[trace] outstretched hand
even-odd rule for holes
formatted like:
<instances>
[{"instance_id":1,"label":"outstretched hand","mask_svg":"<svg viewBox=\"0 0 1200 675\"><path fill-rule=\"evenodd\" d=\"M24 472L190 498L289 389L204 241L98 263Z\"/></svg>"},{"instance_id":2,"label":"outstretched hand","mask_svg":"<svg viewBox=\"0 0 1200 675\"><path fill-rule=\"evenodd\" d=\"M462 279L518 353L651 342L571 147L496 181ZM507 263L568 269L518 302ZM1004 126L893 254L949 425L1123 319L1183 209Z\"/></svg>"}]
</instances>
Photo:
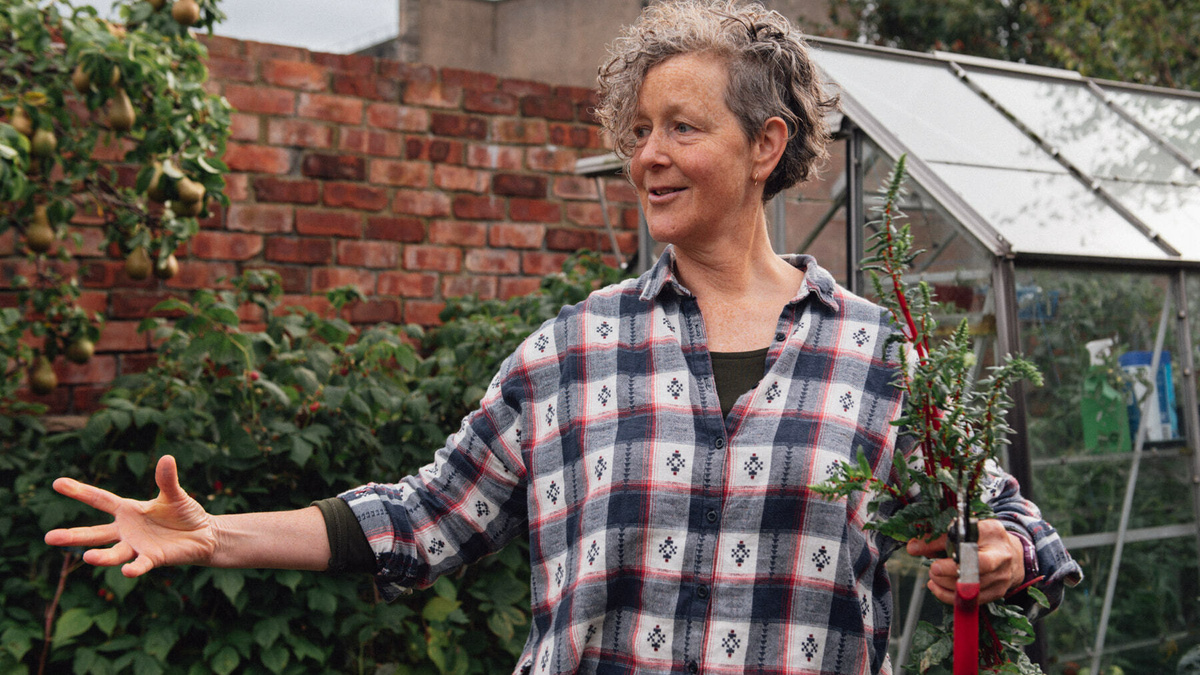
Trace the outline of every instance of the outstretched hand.
<instances>
[{"instance_id":1,"label":"outstretched hand","mask_svg":"<svg viewBox=\"0 0 1200 675\"><path fill-rule=\"evenodd\" d=\"M992 519L978 520L978 532L980 587L979 603L987 603L1004 597L1023 582L1025 576L1023 547L1015 535L1010 534L999 521ZM957 563L951 558L945 558L947 537L944 535L930 542L919 539L910 540L907 545L909 555L936 558L930 566L928 588L937 599L946 604L953 604L958 573Z\"/></svg>"},{"instance_id":2,"label":"outstretched hand","mask_svg":"<svg viewBox=\"0 0 1200 675\"><path fill-rule=\"evenodd\" d=\"M161 458L156 466L155 479L160 492L154 500L141 501L120 497L108 491L67 478L59 478L52 484L56 491L113 516L115 521L104 525L52 530L45 535L46 543L54 546L87 547L112 546L108 548L91 548L84 553L83 560L90 564L102 566L122 565L122 573L127 577L137 577L159 566L186 564L207 564L212 558L217 547L218 535L213 519L196 500L191 497L180 487L175 459L169 455Z\"/></svg>"}]
</instances>

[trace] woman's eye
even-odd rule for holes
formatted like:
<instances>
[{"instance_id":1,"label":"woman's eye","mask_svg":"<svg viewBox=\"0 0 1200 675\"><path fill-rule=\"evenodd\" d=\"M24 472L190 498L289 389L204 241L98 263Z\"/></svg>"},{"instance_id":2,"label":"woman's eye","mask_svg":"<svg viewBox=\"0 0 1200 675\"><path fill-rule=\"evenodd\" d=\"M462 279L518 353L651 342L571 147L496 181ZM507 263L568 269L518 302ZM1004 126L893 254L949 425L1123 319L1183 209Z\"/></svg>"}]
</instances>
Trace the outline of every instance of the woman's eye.
<instances>
[{"instance_id":1,"label":"woman's eye","mask_svg":"<svg viewBox=\"0 0 1200 675\"><path fill-rule=\"evenodd\" d=\"M686 123L678 123L676 126L676 130L682 133L687 133L693 130L692 126Z\"/></svg>"},{"instance_id":2,"label":"woman's eye","mask_svg":"<svg viewBox=\"0 0 1200 675\"><path fill-rule=\"evenodd\" d=\"M644 126L640 126L633 129L633 135L635 139L639 140L643 140L649 135L650 131L649 127Z\"/></svg>"}]
</instances>

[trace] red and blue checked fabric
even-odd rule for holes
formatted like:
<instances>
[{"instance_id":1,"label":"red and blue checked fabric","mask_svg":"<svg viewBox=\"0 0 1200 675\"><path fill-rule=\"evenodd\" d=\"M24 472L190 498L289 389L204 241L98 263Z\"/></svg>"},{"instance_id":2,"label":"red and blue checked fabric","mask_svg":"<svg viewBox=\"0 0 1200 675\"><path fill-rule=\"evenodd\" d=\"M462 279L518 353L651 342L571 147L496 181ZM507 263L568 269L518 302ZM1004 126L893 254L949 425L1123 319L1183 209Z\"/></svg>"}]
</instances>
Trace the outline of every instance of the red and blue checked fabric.
<instances>
[{"instance_id":1,"label":"red and blue checked fabric","mask_svg":"<svg viewBox=\"0 0 1200 675\"><path fill-rule=\"evenodd\" d=\"M727 419L722 417L697 300L673 275L673 251L669 249L650 272L595 293L537 329L503 365L477 409L421 472L394 484L370 484L341 495L357 515L378 561L377 581L388 600L489 554L527 531L532 565L532 628L516 672L544 675L563 673L890 673L886 650L893 605L883 560L894 545L861 527L868 517L865 495L829 502L809 489L863 449L881 480L891 478L902 393L893 385L896 363L883 344L891 329L882 309L844 290L808 255L788 259L807 273L804 285L782 312L761 383L740 398ZM1011 477L1001 476L991 487L992 507L1036 544L1048 585L1059 584L1074 564L1034 505L1021 498Z\"/></svg>"}]
</instances>

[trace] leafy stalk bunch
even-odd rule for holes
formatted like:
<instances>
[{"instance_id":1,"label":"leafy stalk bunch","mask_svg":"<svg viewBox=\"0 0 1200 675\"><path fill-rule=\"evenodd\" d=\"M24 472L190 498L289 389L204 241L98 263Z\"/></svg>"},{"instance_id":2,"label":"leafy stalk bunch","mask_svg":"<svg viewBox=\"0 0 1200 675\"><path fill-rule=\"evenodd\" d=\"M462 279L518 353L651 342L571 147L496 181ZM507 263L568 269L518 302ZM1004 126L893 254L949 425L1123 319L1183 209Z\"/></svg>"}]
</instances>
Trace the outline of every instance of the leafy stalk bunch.
<instances>
[{"instance_id":1,"label":"leafy stalk bunch","mask_svg":"<svg viewBox=\"0 0 1200 675\"><path fill-rule=\"evenodd\" d=\"M905 406L895 423L916 447L908 461L896 461L894 485L876 478L863 454L857 464L842 464L833 478L816 489L832 499L863 490L873 495L869 508L874 516L866 526L903 543L917 537L929 541L946 533L958 512L959 494L967 497L966 511L973 520L991 517L992 511L981 497L988 466L1012 431L1004 418L1013 403L1007 391L1022 379L1040 387L1041 375L1032 363L1013 355L983 378L976 380L976 357L967 319L939 343L935 340L937 303L927 282L906 282L904 275L921 251L914 250L912 233L899 208L905 175L905 156L901 156L889 177L876 210L879 215L862 268L868 271L880 303L890 312L897 330L888 339L888 349L897 348L905 368L899 368L893 384L905 391ZM980 615L980 661L985 673L1041 673L1020 648L1033 641L1033 628L1019 607L994 601ZM921 674L933 671L950 656L953 644L952 611L945 611L940 627L922 621L913 640L913 660ZM1044 594L1032 587L1026 589L1035 602L1046 605Z\"/></svg>"}]
</instances>

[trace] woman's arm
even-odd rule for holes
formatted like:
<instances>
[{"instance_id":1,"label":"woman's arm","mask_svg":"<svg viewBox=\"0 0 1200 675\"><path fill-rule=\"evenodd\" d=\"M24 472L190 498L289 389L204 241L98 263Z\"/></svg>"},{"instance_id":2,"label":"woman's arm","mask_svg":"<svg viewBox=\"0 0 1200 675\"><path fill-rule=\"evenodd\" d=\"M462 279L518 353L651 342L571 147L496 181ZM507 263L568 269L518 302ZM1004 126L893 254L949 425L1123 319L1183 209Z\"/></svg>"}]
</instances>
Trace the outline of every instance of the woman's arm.
<instances>
[{"instance_id":1,"label":"woman's arm","mask_svg":"<svg viewBox=\"0 0 1200 675\"><path fill-rule=\"evenodd\" d=\"M91 564L105 566L122 565L122 574L133 578L161 566L192 564L228 568L272 568L322 571L328 567L330 552L324 519L316 506L290 511L211 516L180 487L175 460L165 455L157 464L155 479L160 491L156 499L138 502L68 478L60 478L54 482L55 491L114 516L113 523L97 526L52 530L45 535L45 543L56 546L89 547L82 559Z\"/></svg>"}]
</instances>

